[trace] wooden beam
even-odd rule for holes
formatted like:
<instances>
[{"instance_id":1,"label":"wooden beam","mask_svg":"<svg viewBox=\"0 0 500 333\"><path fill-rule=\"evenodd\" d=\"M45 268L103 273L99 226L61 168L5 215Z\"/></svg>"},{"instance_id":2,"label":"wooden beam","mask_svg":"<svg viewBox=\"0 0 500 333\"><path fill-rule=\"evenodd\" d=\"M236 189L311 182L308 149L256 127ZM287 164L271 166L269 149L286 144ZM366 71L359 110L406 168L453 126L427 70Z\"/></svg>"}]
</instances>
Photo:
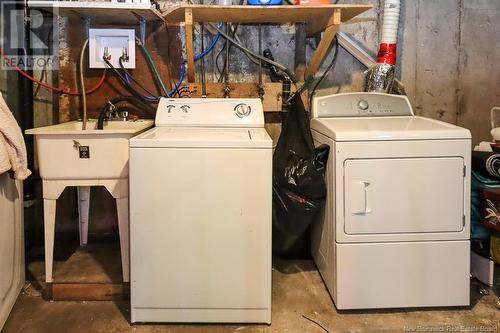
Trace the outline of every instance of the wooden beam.
<instances>
[{"instance_id":1,"label":"wooden beam","mask_svg":"<svg viewBox=\"0 0 500 333\"><path fill-rule=\"evenodd\" d=\"M195 82L195 71L194 54L193 31L193 15L192 10L189 8L185 10L185 18L186 40L187 68L188 82Z\"/></svg>"},{"instance_id":2,"label":"wooden beam","mask_svg":"<svg viewBox=\"0 0 500 333\"><path fill-rule=\"evenodd\" d=\"M333 13L337 9L342 11L342 20L345 22L362 13L372 8L372 5L335 4L327 5L293 6L289 5L269 6L258 6L236 5L225 6L217 5L200 5L196 4L192 5L175 5L171 2L161 1L160 4L162 13L166 22L169 23L184 22L185 10L191 9L195 18L195 22L225 22L255 24L278 24L302 22L315 23L319 18L323 25L323 29L328 19ZM307 32L311 32L310 28Z\"/></svg>"},{"instance_id":3,"label":"wooden beam","mask_svg":"<svg viewBox=\"0 0 500 333\"><path fill-rule=\"evenodd\" d=\"M264 82L264 86L263 107L265 112L277 112L282 111L282 83ZM258 98L258 84L254 83L228 83L231 90L231 97L240 98ZM212 98L220 98L224 97L224 83L218 83L206 82L207 97ZM201 97L201 83L189 83L189 97ZM295 92L295 88L293 85L290 91ZM301 82L296 85L300 86Z\"/></svg>"},{"instance_id":4,"label":"wooden beam","mask_svg":"<svg viewBox=\"0 0 500 333\"><path fill-rule=\"evenodd\" d=\"M341 11L338 9L336 9L333 14L328 21L325 31L321 40L305 73L305 77L314 76L322 63L330 48L336 34L339 28L341 21Z\"/></svg>"},{"instance_id":5,"label":"wooden beam","mask_svg":"<svg viewBox=\"0 0 500 333\"><path fill-rule=\"evenodd\" d=\"M129 285L120 283L87 283L83 284L79 283L53 283L51 286L51 299L55 301L105 301L117 299L125 299L129 298Z\"/></svg>"}]
</instances>

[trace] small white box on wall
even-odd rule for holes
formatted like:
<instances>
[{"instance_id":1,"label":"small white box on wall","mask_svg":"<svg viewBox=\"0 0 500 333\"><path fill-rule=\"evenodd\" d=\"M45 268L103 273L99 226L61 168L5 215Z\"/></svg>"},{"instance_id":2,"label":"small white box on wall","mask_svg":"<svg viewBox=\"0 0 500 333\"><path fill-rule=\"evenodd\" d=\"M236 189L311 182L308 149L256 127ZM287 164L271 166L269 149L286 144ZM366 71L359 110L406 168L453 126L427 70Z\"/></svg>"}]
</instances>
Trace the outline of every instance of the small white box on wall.
<instances>
[{"instance_id":1,"label":"small white box on wall","mask_svg":"<svg viewBox=\"0 0 500 333\"><path fill-rule=\"evenodd\" d=\"M130 69L135 68L135 29L89 29L89 68L110 68L103 59L105 55L113 67L120 68L119 58L123 56L123 67Z\"/></svg>"}]
</instances>

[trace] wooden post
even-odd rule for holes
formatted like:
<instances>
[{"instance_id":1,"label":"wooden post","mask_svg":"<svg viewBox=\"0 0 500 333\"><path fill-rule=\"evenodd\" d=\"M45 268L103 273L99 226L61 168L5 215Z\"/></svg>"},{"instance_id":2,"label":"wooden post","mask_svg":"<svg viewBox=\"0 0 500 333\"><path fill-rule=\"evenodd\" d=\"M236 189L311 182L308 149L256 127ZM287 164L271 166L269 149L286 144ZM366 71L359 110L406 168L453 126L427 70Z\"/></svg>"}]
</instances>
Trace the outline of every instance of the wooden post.
<instances>
[{"instance_id":1,"label":"wooden post","mask_svg":"<svg viewBox=\"0 0 500 333\"><path fill-rule=\"evenodd\" d=\"M322 38L305 73L305 78L315 75L330 48L336 34L339 28L341 21L341 13L340 9L335 9L333 14L328 21Z\"/></svg>"},{"instance_id":2,"label":"wooden post","mask_svg":"<svg viewBox=\"0 0 500 333\"><path fill-rule=\"evenodd\" d=\"M194 56L193 33L193 16L191 8L186 8L185 13L185 19L186 39L186 43L187 65L187 70L188 82L195 82L195 69Z\"/></svg>"}]
</instances>

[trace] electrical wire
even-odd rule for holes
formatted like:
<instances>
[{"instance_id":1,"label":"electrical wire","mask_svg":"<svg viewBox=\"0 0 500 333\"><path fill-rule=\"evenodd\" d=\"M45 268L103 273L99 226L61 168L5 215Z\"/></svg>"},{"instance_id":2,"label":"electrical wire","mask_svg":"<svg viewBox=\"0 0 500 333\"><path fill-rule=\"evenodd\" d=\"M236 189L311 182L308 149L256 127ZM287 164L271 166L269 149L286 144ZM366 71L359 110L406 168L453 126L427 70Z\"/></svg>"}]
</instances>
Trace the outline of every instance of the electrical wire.
<instances>
[{"instance_id":1,"label":"electrical wire","mask_svg":"<svg viewBox=\"0 0 500 333\"><path fill-rule=\"evenodd\" d=\"M320 84L321 84L326 77L329 72L334 68L337 60L339 47L337 36L336 35L334 39L335 47L334 52L332 60L322 75L316 83L311 91L309 98L309 107L311 110L312 106L312 100L315 93Z\"/></svg>"},{"instance_id":2,"label":"electrical wire","mask_svg":"<svg viewBox=\"0 0 500 333\"><path fill-rule=\"evenodd\" d=\"M298 82L295 75L292 71L285 66L277 62L271 60L267 58L255 53L244 46L231 37L216 26L211 23L207 24L219 32L227 40L232 43L237 47L244 51L247 55L249 54L255 58L259 59L272 65L280 69L286 73L292 81L294 83Z\"/></svg>"},{"instance_id":3,"label":"electrical wire","mask_svg":"<svg viewBox=\"0 0 500 333\"><path fill-rule=\"evenodd\" d=\"M134 78L123 65L123 57L122 55L119 59L119 63L120 67L124 73L126 78L130 79L140 88L148 94L150 95L146 97L153 97L157 99L154 95ZM130 84L130 81L126 80L128 81L128 84Z\"/></svg>"},{"instance_id":4,"label":"electrical wire","mask_svg":"<svg viewBox=\"0 0 500 333\"><path fill-rule=\"evenodd\" d=\"M89 41L87 37L81 49L79 61L79 70L81 89L82 103L83 109L82 130L86 130L87 116L87 112L86 95L85 90L84 69L83 63L84 59L85 51L87 47Z\"/></svg>"},{"instance_id":5,"label":"electrical wire","mask_svg":"<svg viewBox=\"0 0 500 333\"><path fill-rule=\"evenodd\" d=\"M70 91L59 88L43 82L31 76L25 72L17 66L11 63L11 59L8 58L4 53L2 48L0 48L0 53L4 59L6 64L11 67L15 69L19 74L33 82L38 84L46 89L57 93L75 96L79 96L82 94L78 91ZM85 91L88 96L89 95L96 91L103 85L106 78L106 70L104 70L100 79L96 85L90 89Z\"/></svg>"}]
</instances>

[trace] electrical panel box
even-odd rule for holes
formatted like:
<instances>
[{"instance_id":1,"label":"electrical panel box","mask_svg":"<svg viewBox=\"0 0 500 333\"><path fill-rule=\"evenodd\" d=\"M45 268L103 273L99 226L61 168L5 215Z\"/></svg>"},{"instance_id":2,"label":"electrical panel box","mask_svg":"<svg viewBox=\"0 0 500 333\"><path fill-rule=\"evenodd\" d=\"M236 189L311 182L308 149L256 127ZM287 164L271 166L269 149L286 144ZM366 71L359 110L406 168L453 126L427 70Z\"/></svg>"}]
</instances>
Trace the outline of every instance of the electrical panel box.
<instances>
[{"instance_id":1,"label":"electrical panel box","mask_svg":"<svg viewBox=\"0 0 500 333\"><path fill-rule=\"evenodd\" d=\"M123 67L130 69L135 67L135 29L89 29L89 68L109 68L102 57L105 57L115 68L120 68L119 58L122 58Z\"/></svg>"}]
</instances>

